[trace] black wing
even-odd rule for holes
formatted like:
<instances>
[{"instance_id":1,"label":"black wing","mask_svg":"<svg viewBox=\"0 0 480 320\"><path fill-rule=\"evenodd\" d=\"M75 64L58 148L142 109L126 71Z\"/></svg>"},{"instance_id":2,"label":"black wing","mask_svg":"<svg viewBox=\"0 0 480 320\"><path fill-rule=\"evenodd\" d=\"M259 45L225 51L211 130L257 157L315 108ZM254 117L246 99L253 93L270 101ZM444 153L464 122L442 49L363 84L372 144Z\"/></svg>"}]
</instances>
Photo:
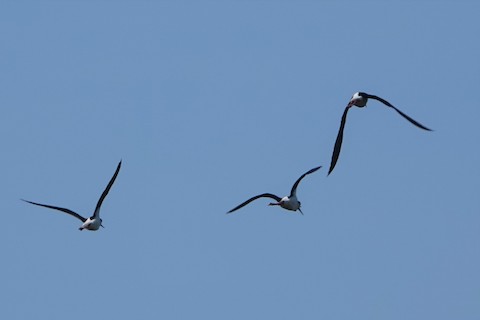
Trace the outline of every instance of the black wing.
<instances>
[{"instance_id":1,"label":"black wing","mask_svg":"<svg viewBox=\"0 0 480 320\"><path fill-rule=\"evenodd\" d=\"M94 214L94 217L98 217L102 203L107 195L115 180L120 170L122 161L120 161L114 174L108 184L106 188L103 192L97 203Z\"/></svg>"},{"instance_id":2,"label":"black wing","mask_svg":"<svg viewBox=\"0 0 480 320\"><path fill-rule=\"evenodd\" d=\"M21 200L35 205L44 207L61 211L71 215L77 218L82 221L82 223L88 220L75 212L69 209L48 205L38 203L22 199Z\"/></svg>"},{"instance_id":3,"label":"black wing","mask_svg":"<svg viewBox=\"0 0 480 320\"><path fill-rule=\"evenodd\" d=\"M290 197L296 195L296 190L300 182L305 176L314 172L321 168L323 166L318 166L308 171L298 178L297 180L292 187Z\"/></svg>"},{"instance_id":4,"label":"black wing","mask_svg":"<svg viewBox=\"0 0 480 320\"><path fill-rule=\"evenodd\" d=\"M341 124L339 130L332 155L330 167L328 172L328 176L333 170L337 162L340 152L343 139L343 134L347 116L348 110L349 110L351 106L349 104L345 109L341 120Z\"/></svg>"},{"instance_id":5,"label":"black wing","mask_svg":"<svg viewBox=\"0 0 480 320\"><path fill-rule=\"evenodd\" d=\"M281 201L281 198L273 194L268 193L264 193L253 197L244 202L236 207L227 212L227 214L235 211L245 206L251 202L262 197L271 198L279 202Z\"/></svg>"},{"instance_id":6,"label":"black wing","mask_svg":"<svg viewBox=\"0 0 480 320\"><path fill-rule=\"evenodd\" d=\"M401 111L390 103L384 99L374 95L369 95L368 93L367 97L379 101L395 110L402 116L410 122L416 126L420 128L428 131L432 131L432 130L426 127L410 117Z\"/></svg>"}]
</instances>

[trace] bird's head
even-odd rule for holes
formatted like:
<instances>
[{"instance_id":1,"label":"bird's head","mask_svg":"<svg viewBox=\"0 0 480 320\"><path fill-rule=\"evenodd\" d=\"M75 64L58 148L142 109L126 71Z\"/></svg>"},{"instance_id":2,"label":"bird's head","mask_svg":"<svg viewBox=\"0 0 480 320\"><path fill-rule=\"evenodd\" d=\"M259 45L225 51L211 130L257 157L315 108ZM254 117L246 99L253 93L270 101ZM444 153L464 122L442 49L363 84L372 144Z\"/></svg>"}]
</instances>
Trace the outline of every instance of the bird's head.
<instances>
[{"instance_id":1,"label":"bird's head","mask_svg":"<svg viewBox=\"0 0 480 320\"><path fill-rule=\"evenodd\" d=\"M360 97L364 98L365 99L369 98L368 97L368 94L364 92L357 92L356 94Z\"/></svg>"}]
</instances>

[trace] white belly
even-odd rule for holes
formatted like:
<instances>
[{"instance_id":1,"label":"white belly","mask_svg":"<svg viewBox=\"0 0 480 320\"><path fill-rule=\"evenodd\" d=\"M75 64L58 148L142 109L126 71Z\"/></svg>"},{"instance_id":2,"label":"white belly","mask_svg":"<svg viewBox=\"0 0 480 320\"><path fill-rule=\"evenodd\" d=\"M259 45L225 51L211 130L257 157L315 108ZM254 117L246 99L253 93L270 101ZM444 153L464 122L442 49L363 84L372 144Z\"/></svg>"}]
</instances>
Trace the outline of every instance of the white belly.
<instances>
[{"instance_id":1,"label":"white belly","mask_svg":"<svg viewBox=\"0 0 480 320\"><path fill-rule=\"evenodd\" d=\"M100 219L95 219L91 220L89 217L82 225L80 228L81 229L85 229L94 231L99 229L101 224L101 223Z\"/></svg>"}]
</instances>

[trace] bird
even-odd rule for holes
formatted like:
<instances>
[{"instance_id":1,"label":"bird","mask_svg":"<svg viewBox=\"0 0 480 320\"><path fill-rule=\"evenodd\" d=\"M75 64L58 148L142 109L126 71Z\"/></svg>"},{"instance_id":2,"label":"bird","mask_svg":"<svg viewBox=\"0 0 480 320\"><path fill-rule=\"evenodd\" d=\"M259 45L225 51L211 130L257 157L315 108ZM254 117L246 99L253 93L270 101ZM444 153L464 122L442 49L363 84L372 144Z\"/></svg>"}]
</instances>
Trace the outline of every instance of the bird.
<instances>
[{"instance_id":1,"label":"bird","mask_svg":"<svg viewBox=\"0 0 480 320\"><path fill-rule=\"evenodd\" d=\"M100 217L100 209L102 204L104 200L111 188L119 172L121 167L122 161L119 161L118 165L114 174L110 180L107 186L100 197L98 201L94 212L92 216L87 219L75 212L69 209L50 205L43 204L35 202L22 199L21 200L31 204L48 208L61 211L65 213L69 214L78 219L82 221L82 225L78 228L81 232L84 228L91 231L97 231L100 227L105 228L102 224L102 220Z\"/></svg>"},{"instance_id":2,"label":"bird","mask_svg":"<svg viewBox=\"0 0 480 320\"><path fill-rule=\"evenodd\" d=\"M247 200L241 204L227 212L227 214L231 213L245 206L251 202L257 199L262 198L270 198L275 200L276 202L269 203L269 206L274 206L278 205L285 209L292 211L299 211L303 216L303 212L301 210L301 202L297 198L296 194L297 188L300 182L305 176L315 172L322 167L318 166L308 171L300 176L296 181L292 187L290 195L282 198L273 194L269 193L264 193L253 197Z\"/></svg>"},{"instance_id":3,"label":"bird","mask_svg":"<svg viewBox=\"0 0 480 320\"><path fill-rule=\"evenodd\" d=\"M347 116L348 111L352 106L356 106L360 108L365 107L367 103L368 99L376 100L381 102L388 107L392 108L407 120L416 126L424 130L428 131L432 131L432 130L421 124L407 115L391 104L391 103L384 99L375 95L368 94L364 92L356 92L354 94L346 107L342 116L341 122L338 134L335 143L328 175L333 171L337 162L340 152L343 139L343 134Z\"/></svg>"}]
</instances>

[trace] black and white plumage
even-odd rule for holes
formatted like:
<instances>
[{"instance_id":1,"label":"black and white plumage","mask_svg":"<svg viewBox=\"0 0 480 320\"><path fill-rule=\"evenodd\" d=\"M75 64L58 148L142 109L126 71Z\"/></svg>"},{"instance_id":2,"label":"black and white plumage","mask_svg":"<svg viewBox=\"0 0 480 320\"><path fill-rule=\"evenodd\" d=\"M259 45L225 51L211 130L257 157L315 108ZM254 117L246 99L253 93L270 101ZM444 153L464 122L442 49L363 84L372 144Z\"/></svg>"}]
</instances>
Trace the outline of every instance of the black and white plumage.
<instances>
[{"instance_id":1,"label":"black and white plumage","mask_svg":"<svg viewBox=\"0 0 480 320\"><path fill-rule=\"evenodd\" d=\"M97 230L101 227L103 227L102 223L102 219L100 217L100 209L102 204L104 200L111 188L120 170L122 161L119 161L118 165L114 174L110 180L107 186L100 197L98 201L94 212L92 216L87 219L75 212L69 209L50 205L42 204L22 199L23 201L39 206L61 211L70 215L82 221L82 224L79 230L87 229L93 231Z\"/></svg>"},{"instance_id":2,"label":"black and white plumage","mask_svg":"<svg viewBox=\"0 0 480 320\"><path fill-rule=\"evenodd\" d=\"M269 203L269 206L278 205L285 209L293 211L299 211L303 216L303 213L300 208L302 204L298 200L296 194L297 188L300 182L305 176L310 174L316 171L322 167L320 166L312 169L308 171L299 177L292 187L290 195L282 198L270 193L264 193L253 197L247 200L241 204L227 212L227 214L235 211L245 206L251 202L257 199L262 198L271 198L277 202Z\"/></svg>"},{"instance_id":3,"label":"black and white plumage","mask_svg":"<svg viewBox=\"0 0 480 320\"><path fill-rule=\"evenodd\" d=\"M410 122L416 126L424 130L433 131L426 127L415 120L401 111L390 103L384 99L377 96L368 94L363 92L356 92L352 97L345 109L343 113L339 130L336 140L333 152L330 166L328 174L332 172L337 162L340 152L343 139L343 134L347 116L348 111L352 106L356 106L361 108L366 106L368 99L373 99L381 102L385 105L393 109L403 117Z\"/></svg>"}]
</instances>

